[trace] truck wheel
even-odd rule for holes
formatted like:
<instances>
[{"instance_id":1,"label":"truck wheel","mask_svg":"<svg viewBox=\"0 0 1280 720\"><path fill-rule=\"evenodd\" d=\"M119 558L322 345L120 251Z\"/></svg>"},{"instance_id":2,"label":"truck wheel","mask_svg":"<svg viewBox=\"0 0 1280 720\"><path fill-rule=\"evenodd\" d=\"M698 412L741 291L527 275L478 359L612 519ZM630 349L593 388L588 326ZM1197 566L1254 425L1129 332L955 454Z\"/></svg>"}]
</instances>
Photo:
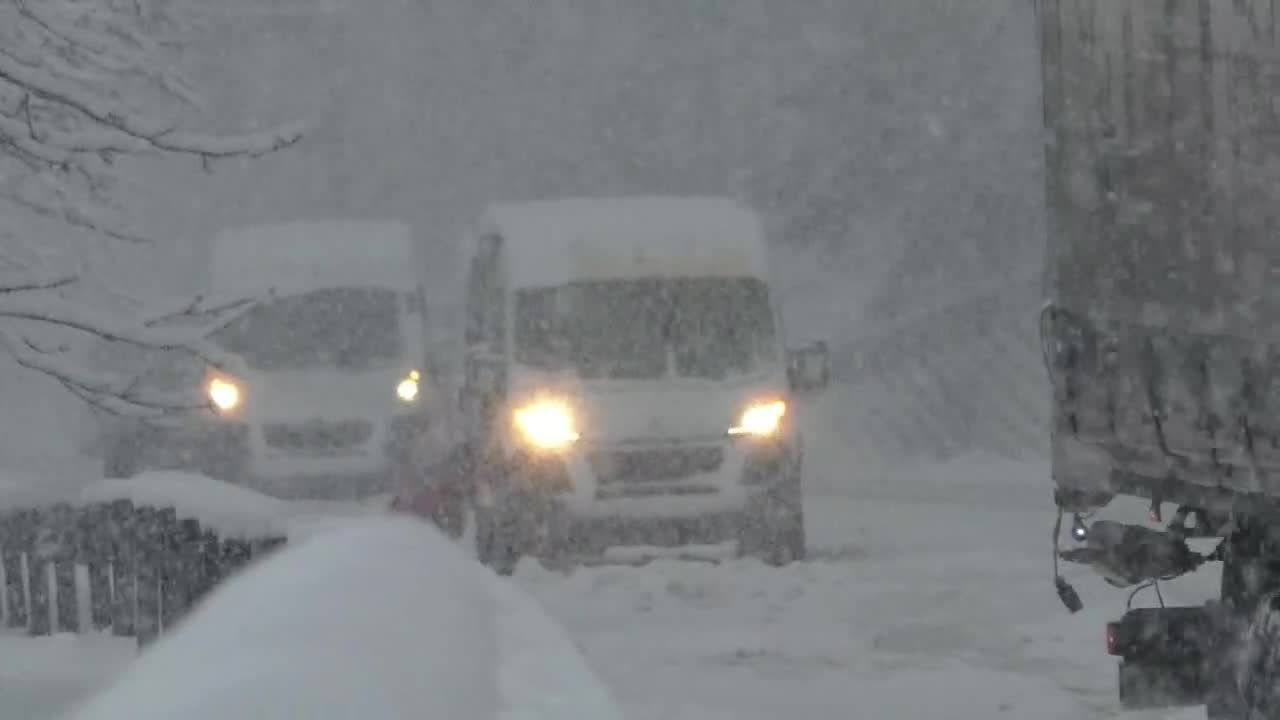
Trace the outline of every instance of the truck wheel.
<instances>
[{"instance_id":1,"label":"truck wheel","mask_svg":"<svg viewBox=\"0 0 1280 720\"><path fill-rule=\"evenodd\" d=\"M1271 524L1247 523L1228 538L1221 579L1222 626L1220 655L1211 666L1218 668L1210 678L1206 708L1209 720L1248 720L1273 716L1270 711L1280 705L1280 694L1274 686L1280 667L1280 607L1276 594L1280 589L1280 562L1276 561L1280 534Z\"/></svg>"},{"instance_id":2,"label":"truck wheel","mask_svg":"<svg viewBox=\"0 0 1280 720\"><path fill-rule=\"evenodd\" d=\"M477 508L475 515L476 531L477 557L482 564L492 568L500 576L512 576L522 556L520 548L520 534L517 529L517 523L508 518L504 518L499 511Z\"/></svg>"},{"instance_id":3,"label":"truck wheel","mask_svg":"<svg viewBox=\"0 0 1280 720\"><path fill-rule=\"evenodd\" d=\"M1206 607L1214 614L1215 638L1210 647L1206 663L1205 692L1206 717L1210 720L1245 720L1249 714L1239 685L1240 651L1245 639L1239 625L1248 619L1242 619L1234 606L1211 601Z\"/></svg>"},{"instance_id":4,"label":"truck wheel","mask_svg":"<svg viewBox=\"0 0 1280 720\"><path fill-rule=\"evenodd\" d=\"M1237 659L1242 684L1239 695L1243 696L1237 707L1220 706L1209 710L1218 712L1219 716L1233 720L1247 720L1277 717L1276 711L1280 708L1280 690L1275 683L1280 677L1280 595L1273 595L1263 600L1253 618Z\"/></svg>"}]
</instances>

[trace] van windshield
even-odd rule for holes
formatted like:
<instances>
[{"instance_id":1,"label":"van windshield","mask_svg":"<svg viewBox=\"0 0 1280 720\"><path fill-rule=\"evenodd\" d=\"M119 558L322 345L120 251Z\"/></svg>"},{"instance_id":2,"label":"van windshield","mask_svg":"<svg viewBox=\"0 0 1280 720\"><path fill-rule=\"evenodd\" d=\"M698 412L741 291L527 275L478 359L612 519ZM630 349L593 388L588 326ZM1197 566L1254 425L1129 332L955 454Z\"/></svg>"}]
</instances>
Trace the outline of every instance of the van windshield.
<instances>
[{"instance_id":1,"label":"van windshield","mask_svg":"<svg viewBox=\"0 0 1280 720\"><path fill-rule=\"evenodd\" d=\"M332 368L350 371L387 368L401 362L405 355L405 341L402 330L400 306L401 294L391 289L362 288L331 288L270 300L259 304L213 334L212 339L226 351L241 356L250 367L263 371Z\"/></svg>"},{"instance_id":2,"label":"van windshield","mask_svg":"<svg viewBox=\"0 0 1280 720\"><path fill-rule=\"evenodd\" d=\"M670 376L715 379L751 373L777 361L775 326L766 283L754 278L665 278L574 283L556 287L519 290L516 294L515 357L520 364L546 370L572 370L585 379L657 379Z\"/></svg>"}]
</instances>

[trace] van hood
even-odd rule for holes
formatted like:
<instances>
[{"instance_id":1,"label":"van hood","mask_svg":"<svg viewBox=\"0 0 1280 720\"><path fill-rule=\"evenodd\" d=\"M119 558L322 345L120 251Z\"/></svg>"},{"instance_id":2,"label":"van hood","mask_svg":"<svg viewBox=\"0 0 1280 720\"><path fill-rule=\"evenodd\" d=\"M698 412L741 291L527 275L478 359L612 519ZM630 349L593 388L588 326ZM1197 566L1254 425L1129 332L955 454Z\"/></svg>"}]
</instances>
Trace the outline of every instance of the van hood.
<instances>
[{"instance_id":1,"label":"van hood","mask_svg":"<svg viewBox=\"0 0 1280 720\"><path fill-rule=\"evenodd\" d=\"M767 375L746 381L722 382L680 381L593 382L587 381L535 382L518 383L517 397L545 393L563 397L573 405L580 433L587 443L612 444L686 442L693 439L723 438L749 404L764 400L786 398L783 385Z\"/></svg>"},{"instance_id":2,"label":"van hood","mask_svg":"<svg viewBox=\"0 0 1280 720\"><path fill-rule=\"evenodd\" d=\"M388 368L351 373L328 369L319 370L262 372L250 370L236 377L241 389L242 405L239 417L250 422L277 421L318 418L335 419L358 417L383 417L399 411L404 412L425 402L425 382L420 388L417 403L411 405L400 401L396 395L396 385L407 376L409 369Z\"/></svg>"}]
</instances>

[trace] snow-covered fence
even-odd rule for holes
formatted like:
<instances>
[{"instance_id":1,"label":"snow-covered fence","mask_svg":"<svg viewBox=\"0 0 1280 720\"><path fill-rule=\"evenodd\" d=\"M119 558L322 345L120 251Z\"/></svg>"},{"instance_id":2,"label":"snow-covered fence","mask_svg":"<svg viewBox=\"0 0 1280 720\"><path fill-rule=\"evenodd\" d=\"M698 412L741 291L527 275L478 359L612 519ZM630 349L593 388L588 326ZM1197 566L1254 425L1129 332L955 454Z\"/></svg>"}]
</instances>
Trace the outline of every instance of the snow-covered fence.
<instances>
[{"instance_id":1,"label":"snow-covered fence","mask_svg":"<svg viewBox=\"0 0 1280 720\"><path fill-rule=\"evenodd\" d=\"M545 720L553 718L622 719L613 696L566 633L529 594L474 561L444 535L423 521L378 513L359 519L343 517L308 539L294 533L287 548L224 583L178 627L168 632L94 697L64 716L70 720L225 720L229 718L272 718L412 720L443 718L462 720Z\"/></svg>"},{"instance_id":2,"label":"snow-covered fence","mask_svg":"<svg viewBox=\"0 0 1280 720\"><path fill-rule=\"evenodd\" d=\"M136 487L106 486L84 493L78 500L9 510L0 514L0 613L6 627L22 629L32 635L110 631L119 636L133 636L143 645L174 624L222 580L287 541L285 532L260 523L255 533L204 518L187 505L155 497L140 501L118 495L148 496ZM159 480L171 483L180 478L168 477ZM213 481L202 481L206 492ZM190 485L173 490L190 490Z\"/></svg>"}]
</instances>

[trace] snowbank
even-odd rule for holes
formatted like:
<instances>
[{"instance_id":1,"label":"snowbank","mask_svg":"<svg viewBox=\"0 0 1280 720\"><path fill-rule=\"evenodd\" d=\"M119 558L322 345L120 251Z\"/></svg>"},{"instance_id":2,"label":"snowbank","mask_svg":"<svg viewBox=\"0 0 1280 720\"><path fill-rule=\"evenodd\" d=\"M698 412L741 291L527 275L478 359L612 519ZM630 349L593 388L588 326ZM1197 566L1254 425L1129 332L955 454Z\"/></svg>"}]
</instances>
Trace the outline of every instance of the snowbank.
<instances>
[{"instance_id":1,"label":"snowbank","mask_svg":"<svg viewBox=\"0 0 1280 720\"><path fill-rule=\"evenodd\" d=\"M604 720L619 717L612 701L563 635L517 588L502 583L483 567L469 560L432 527L407 518L362 519L292 546L223 586L184 623L145 654L112 686L71 715L72 720L142 720L181 717L185 720L358 718L365 720L591 718Z\"/></svg>"},{"instance_id":2,"label":"snowbank","mask_svg":"<svg viewBox=\"0 0 1280 720\"><path fill-rule=\"evenodd\" d=\"M289 537L291 508L285 502L244 488L196 474L172 471L144 473L131 478L104 480L84 488L78 499L84 504L130 500L134 505L176 509L178 517L198 519L204 527L215 531L224 539L254 539L270 537Z\"/></svg>"},{"instance_id":3,"label":"snowbank","mask_svg":"<svg viewBox=\"0 0 1280 720\"><path fill-rule=\"evenodd\" d=\"M593 720L622 720L622 716L611 694L585 662L577 647L533 598L511 583L490 573L489 582L497 604L500 663L498 681L501 694L505 702L502 720L564 720L570 718L589 718Z\"/></svg>"}]
</instances>

